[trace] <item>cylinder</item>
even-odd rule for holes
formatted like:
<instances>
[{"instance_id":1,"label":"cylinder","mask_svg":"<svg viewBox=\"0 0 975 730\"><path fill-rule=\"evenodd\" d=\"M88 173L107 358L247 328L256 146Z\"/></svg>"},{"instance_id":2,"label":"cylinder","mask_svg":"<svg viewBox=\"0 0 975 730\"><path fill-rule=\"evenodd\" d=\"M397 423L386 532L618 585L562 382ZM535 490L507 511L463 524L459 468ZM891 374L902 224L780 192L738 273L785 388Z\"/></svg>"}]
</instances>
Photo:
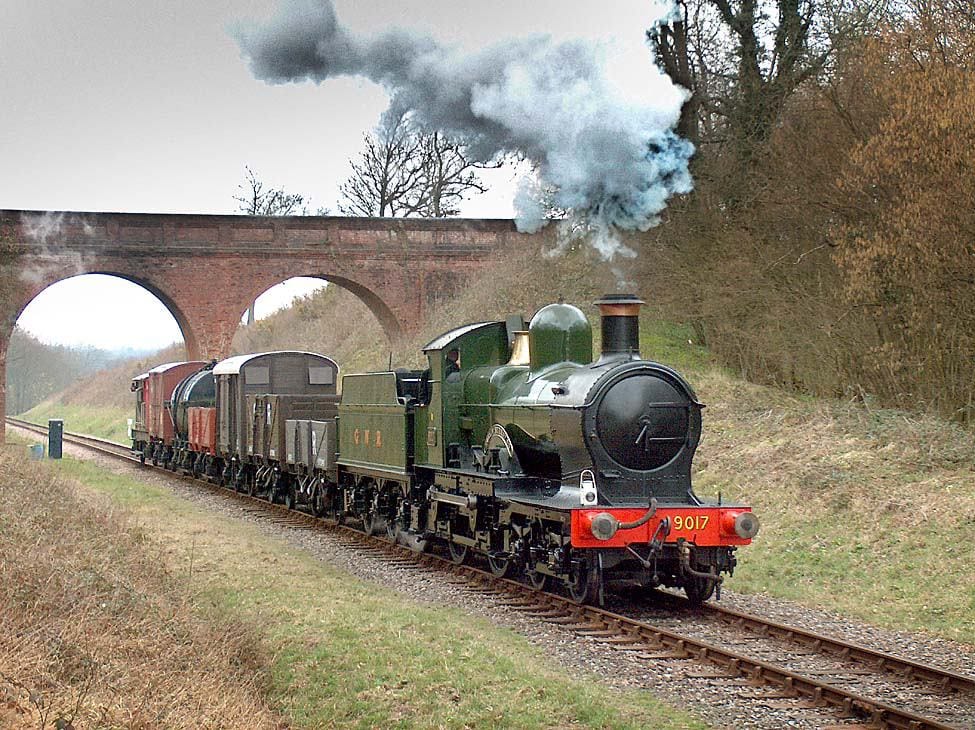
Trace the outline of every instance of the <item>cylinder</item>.
<instances>
[{"instance_id":1,"label":"cylinder","mask_svg":"<svg viewBox=\"0 0 975 730\"><path fill-rule=\"evenodd\" d=\"M602 342L601 359L640 358L639 335L639 311L644 301L631 294L607 295L594 303L600 308Z\"/></svg>"}]
</instances>

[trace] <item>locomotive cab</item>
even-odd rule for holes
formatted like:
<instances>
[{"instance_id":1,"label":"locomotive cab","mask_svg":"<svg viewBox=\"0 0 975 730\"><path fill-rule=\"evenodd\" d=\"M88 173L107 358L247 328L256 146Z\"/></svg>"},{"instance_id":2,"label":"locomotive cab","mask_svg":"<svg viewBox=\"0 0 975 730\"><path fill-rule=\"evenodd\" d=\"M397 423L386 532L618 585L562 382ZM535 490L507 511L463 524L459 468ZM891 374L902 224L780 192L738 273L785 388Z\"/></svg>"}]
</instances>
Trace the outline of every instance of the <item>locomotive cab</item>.
<instances>
[{"instance_id":1,"label":"locomotive cab","mask_svg":"<svg viewBox=\"0 0 975 730\"><path fill-rule=\"evenodd\" d=\"M510 342L513 338L514 327L509 337L509 325L504 322L487 322L469 325L447 332L422 348L429 362L429 400L416 408L415 451L416 463L436 467L458 467L470 461L462 456L465 451L469 455L474 435L474 420L468 408L461 412L462 405L470 402L465 395L468 381L477 384L510 359Z\"/></svg>"}]
</instances>

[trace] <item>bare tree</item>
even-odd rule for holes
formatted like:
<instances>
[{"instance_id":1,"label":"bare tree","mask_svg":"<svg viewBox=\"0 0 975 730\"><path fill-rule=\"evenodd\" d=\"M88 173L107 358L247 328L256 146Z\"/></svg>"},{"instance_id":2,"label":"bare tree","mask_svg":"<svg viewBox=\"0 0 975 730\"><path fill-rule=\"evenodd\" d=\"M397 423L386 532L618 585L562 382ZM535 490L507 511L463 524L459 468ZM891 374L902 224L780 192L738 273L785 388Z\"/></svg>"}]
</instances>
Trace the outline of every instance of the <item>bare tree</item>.
<instances>
[{"instance_id":1,"label":"bare tree","mask_svg":"<svg viewBox=\"0 0 975 730\"><path fill-rule=\"evenodd\" d=\"M838 52L885 16L893 3L882 0L678 0L678 17L647 32L660 67L677 83L693 93L680 118L681 132L697 144L718 141L732 143L732 152L747 167L758 148L767 141L789 99L803 83L827 72Z\"/></svg>"},{"instance_id":2,"label":"bare tree","mask_svg":"<svg viewBox=\"0 0 975 730\"><path fill-rule=\"evenodd\" d=\"M385 217L446 217L458 214L460 203L469 192L485 192L486 188L477 175L477 170L500 167L502 161L482 162L469 159L464 144L438 131L431 132L421 129L406 116L388 118L373 132L364 136L364 148L357 161L352 162L352 174L340 188L344 201L339 207L345 215Z\"/></svg>"},{"instance_id":3,"label":"bare tree","mask_svg":"<svg viewBox=\"0 0 975 730\"><path fill-rule=\"evenodd\" d=\"M416 215L422 204L423 164L423 140L413 133L404 116L386 119L373 133L364 135L364 148L357 161L352 162L352 175L339 187L344 200L338 207L344 214L353 216L390 217Z\"/></svg>"},{"instance_id":4,"label":"bare tree","mask_svg":"<svg viewBox=\"0 0 975 730\"><path fill-rule=\"evenodd\" d=\"M268 216L303 215L307 213L305 206L305 199L304 195L287 193L284 188L268 188L263 181L259 179L252 169L245 165L245 179L243 183L238 185L239 194L234 196L234 200L239 203L239 211L247 215Z\"/></svg>"},{"instance_id":5,"label":"bare tree","mask_svg":"<svg viewBox=\"0 0 975 730\"><path fill-rule=\"evenodd\" d=\"M425 203L420 214L427 217L445 217L454 216L459 213L459 205L469 192L485 193L487 189L477 174L477 170L496 169L504 164L503 159L488 162L472 161L467 155L464 145L440 132L420 133L425 139L424 154Z\"/></svg>"},{"instance_id":6,"label":"bare tree","mask_svg":"<svg viewBox=\"0 0 975 730\"><path fill-rule=\"evenodd\" d=\"M239 203L239 211L247 215L268 216L306 215L305 198L302 194L287 193L284 188L268 188L249 166L245 165L245 179L243 183L238 185L239 194L234 196L234 200ZM253 324L255 320L255 301L248 306L246 321L248 325ZM321 209L318 214L326 214Z\"/></svg>"}]
</instances>

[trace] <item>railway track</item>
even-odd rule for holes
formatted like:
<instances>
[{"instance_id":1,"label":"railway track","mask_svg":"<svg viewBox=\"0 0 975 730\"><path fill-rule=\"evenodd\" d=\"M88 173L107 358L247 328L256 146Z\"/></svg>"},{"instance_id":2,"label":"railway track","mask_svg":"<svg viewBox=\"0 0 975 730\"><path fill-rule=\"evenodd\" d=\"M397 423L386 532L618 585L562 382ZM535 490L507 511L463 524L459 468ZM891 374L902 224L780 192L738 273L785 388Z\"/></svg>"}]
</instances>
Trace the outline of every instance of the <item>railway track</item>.
<instances>
[{"instance_id":1,"label":"railway track","mask_svg":"<svg viewBox=\"0 0 975 730\"><path fill-rule=\"evenodd\" d=\"M724 681L745 680L740 686L741 696L784 708L832 707L841 718L862 723L843 727L899 728L917 730L975 727L975 676L953 672L714 604L692 611L682 598L663 593L657 601L681 607L677 617L650 623L636 606L614 611L574 604L564 596L539 590L511 579L498 579L488 571L432 553L419 553L383 538L367 536L362 532L200 480L166 471L166 475L199 485L243 504L246 514L290 527L327 532L349 548L377 556L392 566L433 571L461 589L490 596L510 609L563 628L618 651L630 652L649 661L694 661L710 665L708 671L690 671L687 676ZM139 463L128 447L86 435L65 433L64 440L109 456ZM687 629L688 615L720 624L722 629ZM8 417L8 424L46 436L47 428ZM910 708L903 706L902 697L913 697ZM896 705L882 696L895 697Z\"/></svg>"}]
</instances>

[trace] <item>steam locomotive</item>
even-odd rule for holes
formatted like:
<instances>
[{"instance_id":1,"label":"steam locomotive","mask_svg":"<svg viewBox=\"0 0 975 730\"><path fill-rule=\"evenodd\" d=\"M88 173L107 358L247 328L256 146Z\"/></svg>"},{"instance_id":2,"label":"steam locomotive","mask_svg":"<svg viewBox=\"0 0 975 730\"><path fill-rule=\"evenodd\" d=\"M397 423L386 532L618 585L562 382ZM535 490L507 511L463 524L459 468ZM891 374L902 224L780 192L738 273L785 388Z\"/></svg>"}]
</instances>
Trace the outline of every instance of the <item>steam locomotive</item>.
<instances>
[{"instance_id":1,"label":"steam locomotive","mask_svg":"<svg viewBox=\"0 0 975 730\"><path fill-rule=\"evenodd\" d=\"M621 584L680 587L695 604L709 598L736 565L735 550L756 536L760 524L748 506L705 502L692 491L690 466L701 435L701 406L689 384L673 369L641 358L639 351L639 298L621 295L601 298L602 352L593 360L591 324L580 309L561 302L544 307L526 324L521 316L463 326L443 334L423 348L428 368L344 375L341 396L336 395L337 365L320 355L291 352L241 356L212 365L188 363L166 365L132 381L138 404L133 446L142 457L341 522L356 521L370 534L383 533L420 551L439 544L459 563L479 555L496 576L519 575L539 589L556 584L578 602L603 603L606 588ZM159 432L159 408L170 414L170 433ZM171 398L161 405L157 396L171 386Z\"/></svg>"}]
</instances>

